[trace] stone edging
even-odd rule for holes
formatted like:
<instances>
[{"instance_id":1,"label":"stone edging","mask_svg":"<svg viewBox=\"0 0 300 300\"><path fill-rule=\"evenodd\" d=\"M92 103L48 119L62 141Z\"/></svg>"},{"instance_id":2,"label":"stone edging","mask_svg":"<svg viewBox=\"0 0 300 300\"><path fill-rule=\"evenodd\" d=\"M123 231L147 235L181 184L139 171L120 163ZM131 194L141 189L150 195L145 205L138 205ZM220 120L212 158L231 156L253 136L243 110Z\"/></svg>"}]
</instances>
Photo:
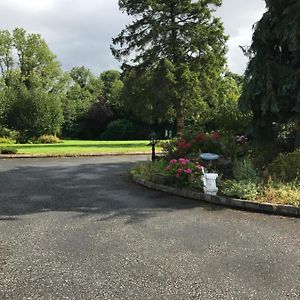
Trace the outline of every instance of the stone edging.
<instances>
[{"instance_id":1,"label":"stone edging","mask_svg":"<svg viewBox=\"0 0 300 300\"><path fill-rule=\"evenodd\" d=\"M124 156L145 155L151 155L151 152L128 152L130 153L122 152L118 152L112 153L114 152L110 153L92 153L72 154L67 153L63 154L50 154L52 155L46 154L35 155L27 154L0 154L0 159L7 159L28 158L55 158L74 157L95 157L100 156L98 157L105 156Z\"/></svg>"},{"instance_id":2,"label":"stone edging","mask_svg":"<svg viewBox=\"0 0 300 300\"><path fill-rule=\"evenodd\" d=\"M248 210L257 212L288 216L295 217L300 217L300 206L299 208L292 206L284 205L280 205L265 203L258 203L245 200L224 197L222 196L213 196L202 193L192 191L185 189L181 189L174 187L158 184L136 178L133 178L134 182L135 182L145 187L174 195L192 199L194 200L203 201L219 205L240 209Z\"/></svg>"}]
</instances>

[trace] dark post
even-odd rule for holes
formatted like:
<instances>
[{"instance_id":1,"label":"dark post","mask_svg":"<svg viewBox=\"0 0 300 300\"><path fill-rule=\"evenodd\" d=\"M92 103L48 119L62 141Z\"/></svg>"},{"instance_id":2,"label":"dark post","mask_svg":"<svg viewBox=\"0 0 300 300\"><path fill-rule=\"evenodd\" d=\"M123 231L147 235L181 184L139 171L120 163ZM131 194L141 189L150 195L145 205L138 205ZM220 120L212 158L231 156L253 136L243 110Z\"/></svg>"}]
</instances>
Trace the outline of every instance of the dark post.
<instances>
[{"instance_id":1,"label":"dark post","mask_svg":"<svg viewBox=\"0 0 300 300\"><path fill-rule=\"evenodd\" d=\"M148 144L152 146L152 162L154 162L156 160L155 147L157 143L157 137L155 133L154 132L150 134L149 138L150 140L150 144Z\"/></svg>"}]
</instances>

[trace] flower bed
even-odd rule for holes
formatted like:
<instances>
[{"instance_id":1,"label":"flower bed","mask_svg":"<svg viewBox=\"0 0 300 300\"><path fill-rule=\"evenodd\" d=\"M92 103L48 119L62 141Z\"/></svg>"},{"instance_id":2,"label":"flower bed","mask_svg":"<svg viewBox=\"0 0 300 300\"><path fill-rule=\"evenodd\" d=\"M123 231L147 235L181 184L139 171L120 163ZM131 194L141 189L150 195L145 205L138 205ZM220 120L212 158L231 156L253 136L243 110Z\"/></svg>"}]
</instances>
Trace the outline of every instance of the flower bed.
<instances>
[{"instance_id":1,"label":"flower bed","mask_svg":"<svg viewBox=\"0 0 300 300\"><path fill-rule=\"evenodd\" d=\"M295 207L300 207L300 151L288 154L282 154L263 169L259 169L255 163L255 159L251 155L251 151L245 151L249 148L247 137L244 136L234 137L230 140L235 144L235 150L229 151L226 146L226 139L216 132L209 134L200 133L194 134L190 134L179 139L168 142L163 146L164 150L164 155L156 162L139 165L132 169L131 173L136 178L160 184L200 191L203 192L203 184L201 178L202 173L201 169L203 164L207 171L212 171L219 174L217 185L219 189L219 195L234 198L253 201L259 203L265 203L285 205L291 205ZM199 155L202 152L211 152L219 154L222 158L216 163L208 164L200 160Z\"/></svg>"}]
</instances>

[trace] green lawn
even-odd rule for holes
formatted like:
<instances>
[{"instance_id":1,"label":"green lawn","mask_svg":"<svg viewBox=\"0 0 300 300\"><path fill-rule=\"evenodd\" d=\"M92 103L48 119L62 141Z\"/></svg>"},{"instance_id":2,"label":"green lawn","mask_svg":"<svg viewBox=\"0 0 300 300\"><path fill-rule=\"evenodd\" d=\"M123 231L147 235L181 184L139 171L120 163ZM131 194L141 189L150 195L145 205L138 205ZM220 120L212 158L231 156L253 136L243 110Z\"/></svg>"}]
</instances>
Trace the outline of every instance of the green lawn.
<instances>
[{"instance_id":1,"label":"green lawn","mask_svg":"<svg viewBox=\"0 0 300 300\"><path fill-rule=\"evenodd\" d=\"M60 144L22 144L0 145L1 146L7 146L17 148L19 154L30 154L39 155L43 154L52 155L62 155L66 154L73 155L85 154L102 153L119 153L142 152L147 152L151 151L151 146L148 147L149 141L92 141L70 140L65 140Z\"/></svg>"}]
</instances>

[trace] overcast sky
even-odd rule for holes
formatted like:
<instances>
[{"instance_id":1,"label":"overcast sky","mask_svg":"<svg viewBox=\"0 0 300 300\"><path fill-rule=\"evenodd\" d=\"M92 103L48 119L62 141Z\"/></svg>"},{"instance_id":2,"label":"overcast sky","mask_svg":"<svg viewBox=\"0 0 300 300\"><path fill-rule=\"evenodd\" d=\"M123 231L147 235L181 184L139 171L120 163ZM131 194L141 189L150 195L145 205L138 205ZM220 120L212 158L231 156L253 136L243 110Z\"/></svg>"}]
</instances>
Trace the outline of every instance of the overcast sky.
<instances>
[{"instance_id":1,"label":"overcast sky","mask_svg":"<svg viewBox=\"0 0 300 300\"><path fill-rule=\"evenodd\" d=\"M83 65L90 68L96 74L108 69L114 69L119 67L119 63L114 59L110 52L111 38L117 35L129 21L128 16L118 11L118 0L0 0L0 29L7 29L11 30L17 27L22 27L29 32L40 33L47 42L50 48L57 56L64 70L68 70L75 66ZM252 25L260 19L265 9L265 2L261 0L223 0L223 6L217 11L217 15L221 17L224 23L226 34L231 35L228 44L229 49L228 56L228 64L231 71L243 74L247 62L238 45L251 45Z\"/></svg>"}]
</instances>

